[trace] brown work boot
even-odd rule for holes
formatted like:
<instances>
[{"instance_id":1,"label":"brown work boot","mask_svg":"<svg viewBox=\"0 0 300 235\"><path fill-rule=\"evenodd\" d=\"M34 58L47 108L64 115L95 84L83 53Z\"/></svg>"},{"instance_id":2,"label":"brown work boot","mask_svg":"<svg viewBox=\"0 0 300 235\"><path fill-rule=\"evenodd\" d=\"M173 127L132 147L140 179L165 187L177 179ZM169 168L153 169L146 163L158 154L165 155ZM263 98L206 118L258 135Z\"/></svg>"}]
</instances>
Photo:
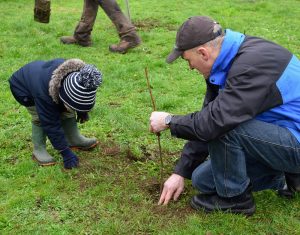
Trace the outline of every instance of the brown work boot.
<instances>
[{"instance_id":1,"label":"brown work boot","mask_svg":"<svg viewBox=\"0 0 300 235\"><path fill-rule=\"evenodd\" d=\"M77 44L84 47L88 47L92 45L91 41L81 41L77 40L74 36L64 36L60 38L60 41L64 44Z\"/></svg>"},{"instance_id":2,"label":"brown work boot","mask_svg":"<svg viewBox=\"0 0 300 235\"><path fill-rule=\"evenodd\" d=\"M127 38L121 39L121 41L117 44L113 44L109 46L109 50L112 52L116 52L119 53L124 54L130 49L136 47L141 44L141 39L137 36L133 38Z\"/></svg>"}]
</instances>

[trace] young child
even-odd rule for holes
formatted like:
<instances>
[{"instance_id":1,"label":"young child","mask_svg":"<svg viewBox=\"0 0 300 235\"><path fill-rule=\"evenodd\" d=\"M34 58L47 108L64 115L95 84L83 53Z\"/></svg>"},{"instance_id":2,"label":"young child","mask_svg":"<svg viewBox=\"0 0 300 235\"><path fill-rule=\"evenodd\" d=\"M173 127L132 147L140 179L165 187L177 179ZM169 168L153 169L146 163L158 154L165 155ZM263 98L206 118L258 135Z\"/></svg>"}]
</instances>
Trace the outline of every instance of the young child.
<instances>
[{"instance_id":1,"label":"young child","mask_svg":"<svg viewBox=\"0 0 300 235\"><path fill-rule=\"evenodd\" d=\"M67 60L61 59L56 59L48 61L34 61L22 67L12 75L9 81L11 90L14 97L21 105L25 106L32 116L32 140L34 147L32 156L41 166L46 166L55 164L55 159L46 152L46 135L55 149L59 151L63 158L64 166L67 170L78 166L79 160L77 156L72 152L71 148L86 150L94 148L98 143L97 139L93 138L87 138L81 135L77 127L76 119L82 123L88 120L88 113L93 107L95 103L96 93L98 87L102 82L102 74L94 65L85 64L82 60L76 59L71 59Z\"/></svg>"}]
</instances>

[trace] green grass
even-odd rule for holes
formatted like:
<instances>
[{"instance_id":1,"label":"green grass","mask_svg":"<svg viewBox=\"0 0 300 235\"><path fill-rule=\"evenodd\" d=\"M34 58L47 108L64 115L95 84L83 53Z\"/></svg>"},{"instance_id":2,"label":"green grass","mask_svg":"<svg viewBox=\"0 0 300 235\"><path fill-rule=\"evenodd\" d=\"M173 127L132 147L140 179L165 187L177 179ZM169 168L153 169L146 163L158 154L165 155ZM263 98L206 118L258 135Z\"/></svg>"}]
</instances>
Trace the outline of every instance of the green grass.
<instances>
[{"instance_id":1,"label":"green grass","mask_svg":"<svg viewBox=\"0 0 300 235\"><path fill-rule=\"evenodd\" d=\"M224 27L269 39L281 44L300 57L299 30L300 0L270 1L249 0L199 1L159 0L130 1L131 14L144 44L125 55L113 54L108 51L108 45L118 41L118 37L112 24L100 8L93 32L93 47L85 48L74 45L65 46L59 43L60 36L71 35L80 17L83 1L52 1L52 14L49 24L39 24L33 20L33 1L16 0L12 1L0 0L0 13L1 17L0 32L0 114L0 234L300 234L300 197L290 201L278 198L275 192L269 191L254 193L257 207L257 213L249 218L239 215L219 213L208 214L193 211L189 206L189 200L196 192L187 180L184 194L177 203L172 202L167 206L157 206L159 190L159 164L156 137L148 132L148 121L152 108L143 68L148 67L150 80L158 109L179 114L184 114L200 109L205 91L204 79L196 73L189 71L186 63L180 60L168 66L164 61L174 43L177 28L188 17L194 15L210 15L219 21ZM49 152L60 162L56 166L43 168L36 165L31 159L32 146L30 117L25 108L20 106L11 96L7 81L11 74L24 64L33 60L47 60L59 57L68 58L79 58L89 63L95 64L104 74L104 83L97 95L97 101L89 122L80 126L81 131L88 136L96 136L101 142L100 147L91 152L76 152L80 157L81 165L79 169L64 172L59 154L48 144ZM167 131L161 135L165 167L165 179L170 173L185 141L172 138ZM119 1L124 10L124 1Z\"/></svg>"}]
</instances>

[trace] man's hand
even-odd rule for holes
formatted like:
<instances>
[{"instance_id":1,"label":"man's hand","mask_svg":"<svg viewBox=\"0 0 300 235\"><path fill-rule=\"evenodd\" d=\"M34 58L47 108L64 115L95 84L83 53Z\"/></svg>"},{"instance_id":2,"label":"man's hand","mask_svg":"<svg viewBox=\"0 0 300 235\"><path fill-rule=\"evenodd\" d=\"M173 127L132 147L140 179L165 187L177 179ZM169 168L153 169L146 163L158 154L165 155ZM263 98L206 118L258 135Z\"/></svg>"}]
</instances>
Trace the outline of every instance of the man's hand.
<instances>
[{"instance_id":1,"label":"man's hand","mask_svg":"<svg viewBox=\"0 0 300 235\"><path fill-rule=\"evenodd\" d=\"M177 174L173 174L166 180L168 181L165 181L161 196L159 201L158 204L159 205L164 204L162 205L167 205L171 199L172 197L174 201L177 201L178 198L182 192L184 188L184 177L181 176Z\"/></svg>"},{"instance_id":2,"label":"man's hand","mask_svg":"<svg viewBox=\"0 0 300 235\"><path fill-rule=\"evenodd\" d=\"M168 128L168 127L165 123L165 118L171 113L163 112L155 112L157 111L153 112L152 113L150 117L150 132L157 133L164 130Z\"/></svg>"}]
</instances>

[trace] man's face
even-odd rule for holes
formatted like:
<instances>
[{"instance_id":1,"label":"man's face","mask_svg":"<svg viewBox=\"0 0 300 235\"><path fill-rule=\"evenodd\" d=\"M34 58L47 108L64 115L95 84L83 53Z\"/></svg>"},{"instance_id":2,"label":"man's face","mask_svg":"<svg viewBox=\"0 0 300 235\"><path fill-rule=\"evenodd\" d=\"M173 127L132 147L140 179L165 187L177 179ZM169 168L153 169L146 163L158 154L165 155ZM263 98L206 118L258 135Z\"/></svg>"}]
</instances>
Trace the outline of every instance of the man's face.
<instances>
[{"instance_id":1,"label":"man's face","mask_svg":"<svg viewBox=\"0 0 300 235\"><path fill-rule=\"evenodd\" d=\"M191 70L195 69L199 71L199 73L203 75L205 79L208 79L212 66L209 59L209 51L205 48L202 47L202 49L198 48L194 48L184 51L182 58L187 61Z\"/></svg>"}]
</instances>

